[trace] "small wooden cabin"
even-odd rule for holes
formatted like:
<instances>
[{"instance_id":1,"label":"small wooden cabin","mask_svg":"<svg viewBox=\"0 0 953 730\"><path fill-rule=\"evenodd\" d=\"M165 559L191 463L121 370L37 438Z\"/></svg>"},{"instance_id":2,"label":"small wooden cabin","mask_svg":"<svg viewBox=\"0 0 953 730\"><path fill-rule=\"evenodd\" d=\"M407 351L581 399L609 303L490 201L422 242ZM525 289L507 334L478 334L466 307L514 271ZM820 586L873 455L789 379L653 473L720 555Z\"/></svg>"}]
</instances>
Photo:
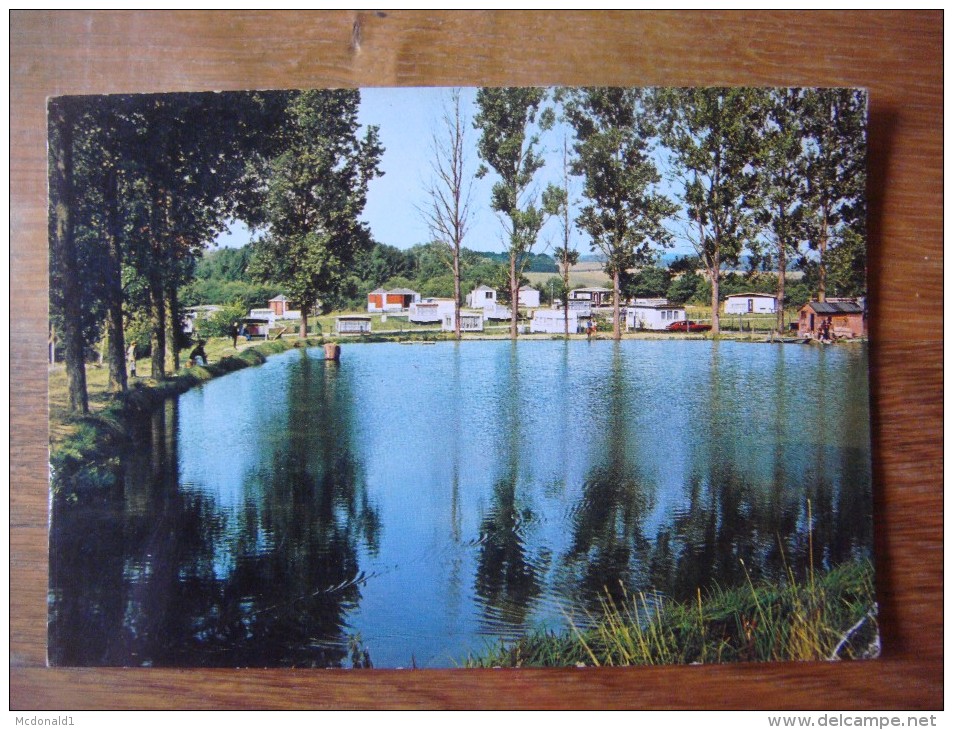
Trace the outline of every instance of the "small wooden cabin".
<instances>
[{"instance_id":1,"label":"small wooden cabin","mask_svg":"<svg viewBox=\"0 0 953 730\"><path fill-rule=\"evenodd\" d=\"M856 299L831 298L823 302L809 302L800 309L798 323L798 335L805 337L822 337L826 328L830 338L853 338L867 336L867 320L864 306Z\"/></svg>"},{"instance_id":2,"label":"small wooden cabin","mask_svg":"<svg viewBox=\"0 0 953 730\"><path fill-rule=\"evenodd\" d=\"M276 318L283 318L285 314L290 308L288 298L284 295L278 295L268 301L268 306Z\"/></svg>"},{"instance_id":3,"label":"small wooden cabin","mask_svg":"<svg viewBox=\"0 0 953 730\"><path fill-rule=\"evenodd\" d=\"M363 315L343 315L335 318L335 324L336 332L340 334L362 334L371 332L371 318Z\"/></svg>"}]
</instances>

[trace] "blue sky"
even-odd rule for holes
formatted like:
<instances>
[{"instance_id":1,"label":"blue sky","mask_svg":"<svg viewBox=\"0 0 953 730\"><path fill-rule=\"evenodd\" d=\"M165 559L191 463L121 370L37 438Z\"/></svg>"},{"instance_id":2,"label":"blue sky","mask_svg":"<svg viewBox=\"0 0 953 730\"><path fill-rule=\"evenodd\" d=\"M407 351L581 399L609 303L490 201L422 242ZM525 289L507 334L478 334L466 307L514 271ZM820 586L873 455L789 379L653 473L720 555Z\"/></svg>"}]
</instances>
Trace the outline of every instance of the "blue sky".
<instances>
[{"instance_id":1,"label":"blue sky","mask_svg":"<svg viewBox=\"0 0 953 730\"><path fill-rule=\"evenodd\" d=\"M433 160L432 137L439 127L443 106L449 100L450 88L363 88L359 119L362 124L379 125L381 141L385 149L381 164L384 175L371 182L363 218L369 223L376 241L403 249L431 240L428 229L419 208L428 204L427 190ZM492 170L485 178L473 181L470 229L463 246L479 251L504 251L503 228L498 216L489 208L490 190L496 178ZM547 183L562 184L562 147L564 135L572 142L571 131L564 125L558 125L540 136L547 165L536 175L540 191ZM552 219L544 228L534 252L549 251L562 241L561 222ZM480 164L476 149L478 134L470 122L467 126L467 168L472 174ZM250 236L241 224L236 224L231 235L224 235L217 240L218 245L238 246L246 244ZM476 88L463 88L461 92L463 112L470 121L475 114ZM584 235L574 230L572 242L582 254L589 253L589 244ZM580 197L581 182L580 178L570 178L570 199L576 201Z\"/></svg>"}]
</instances>

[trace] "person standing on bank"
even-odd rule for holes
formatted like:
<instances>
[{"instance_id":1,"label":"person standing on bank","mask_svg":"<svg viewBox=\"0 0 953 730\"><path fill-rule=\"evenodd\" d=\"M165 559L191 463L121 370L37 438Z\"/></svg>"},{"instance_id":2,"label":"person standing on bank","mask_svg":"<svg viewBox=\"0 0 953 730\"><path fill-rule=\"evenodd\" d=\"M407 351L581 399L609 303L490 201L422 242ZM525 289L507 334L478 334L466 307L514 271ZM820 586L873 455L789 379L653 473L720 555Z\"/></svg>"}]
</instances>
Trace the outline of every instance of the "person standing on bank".
<instances>
[{"instance_id":1,"label":"person standing on bank","mask_svg":"<svg viewBox=\"0 0 953 730\"><path fill-rule=\"evenodd\" d=\"M136 369L136 346L135 342L132 342L127 349L126 355L128 372L130 377L136 377L137 374Z\"/></svg>"},{"instance_id":2,"label":"person standing on bank","mask_svg":"<svg viewBox=\"0 0 953 730\"><path fill-rule=\"evenodd\" d=\"M233 322L230 328L230 334L232 338L233 344L233 348L237 349L237 341L239 334L239 326L237 322Z\"/></svg>"}]
</instances>

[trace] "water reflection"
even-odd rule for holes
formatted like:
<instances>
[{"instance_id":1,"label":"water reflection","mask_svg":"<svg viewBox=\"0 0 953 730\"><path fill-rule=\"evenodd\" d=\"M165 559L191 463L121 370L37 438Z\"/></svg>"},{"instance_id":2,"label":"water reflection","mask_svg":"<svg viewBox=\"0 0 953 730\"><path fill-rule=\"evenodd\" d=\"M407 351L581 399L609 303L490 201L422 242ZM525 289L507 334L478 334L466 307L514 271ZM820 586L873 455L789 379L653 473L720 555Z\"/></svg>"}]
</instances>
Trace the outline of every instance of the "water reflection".
<instances>
[{"instance_id":1,"label":"water reflection","mask_svg":"<svg viewBox=\"0 0 953 730\"><path fill-rule=\"evenodd\" d=\"M484 613L483 631L491 635L518 635L525 625L531 604L539 595L541 566L534 565L527 553L526 532L532 526L535 516L530 506L520 492L526 488L520 481L520 458L523 436L521 404L520 351L517 342L512 342L498 384L501 393L499 426L500 448L498 455L500 471L493 484L491 505L480 523L480 542L475 581L475 589Z\"/></svg>"},{"instance_id":2,"label":"water reflection","mask_svg":"<svg viewBox=\"0 0 953 730\"><path fill-rule=\"evenodd\" d=\"M871 538L866 352L861 347L818 348L699 342L453 342L427 347L380 344L349 347L340 366L324 362L320 352L293 351L190 392L140 423L136 447L114 462L109 486L93 490L67 484L52 503L49 656L58 665L347 666L349 640L359 634L376 666L453 666L493 637L512 638L537 626L563 627L566 616L598 611L600 596L641 591L691 599L699 588L736 585L751 578L801 571L811 561L827 566L870 553Z\"/></svg>"},{"instance_id":3,"label":"water reflection","mask_svg":"<svg viewBox=\"0 0 953 730\"><path fill-rule=\"evenodd\" d=\"M615 600L621 599L625 587L641 584L642 557L648 544L643 532L644 518L652 503L651 490L638 470L632 451L638 452L638 438L648 438L650 434L635 434L630 429L633 401L630 390L648 385L641 382L632 382L625 371L620 343L613 343L609 369L603 384L606 419L590 461L593 465L586 477L574 516L572 527L573 540L565 561L574 579L575 603L597 613L600 599L608 595Z\"/></svg>"}]
</instances>

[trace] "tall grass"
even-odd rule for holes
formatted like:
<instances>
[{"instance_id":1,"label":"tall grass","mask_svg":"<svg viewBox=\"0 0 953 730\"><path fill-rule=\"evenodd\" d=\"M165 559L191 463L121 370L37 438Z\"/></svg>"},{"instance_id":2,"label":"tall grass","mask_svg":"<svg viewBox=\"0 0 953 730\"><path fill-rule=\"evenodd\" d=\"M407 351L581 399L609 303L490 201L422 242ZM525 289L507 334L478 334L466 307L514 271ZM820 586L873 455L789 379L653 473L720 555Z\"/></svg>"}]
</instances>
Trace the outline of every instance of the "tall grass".
<instances>
[{"instance_id":1,"label":"tall grass","mask_svg":"<svg viewBox=\"0 0 953 730\"><path fill-rule=\"evenodd\" d=\"M879 654L872 564L867 560L847 563L823 572L809 570L805 578L797 582L790 570L784 580L753 582L749 577L746 585L726 590L714 586L705 594L699 589L695 601L679 602L662 599L654 595L624 593L619 602L607 595L601 599L601 615L588 617L582 627L570 619L567 632L536 632L512 644L489 647L482 655L468 657L466 664L471 667L562 666L615 666L712 663L747 661L827 660L865 658Z\"/></svg>"}]
</instances>

